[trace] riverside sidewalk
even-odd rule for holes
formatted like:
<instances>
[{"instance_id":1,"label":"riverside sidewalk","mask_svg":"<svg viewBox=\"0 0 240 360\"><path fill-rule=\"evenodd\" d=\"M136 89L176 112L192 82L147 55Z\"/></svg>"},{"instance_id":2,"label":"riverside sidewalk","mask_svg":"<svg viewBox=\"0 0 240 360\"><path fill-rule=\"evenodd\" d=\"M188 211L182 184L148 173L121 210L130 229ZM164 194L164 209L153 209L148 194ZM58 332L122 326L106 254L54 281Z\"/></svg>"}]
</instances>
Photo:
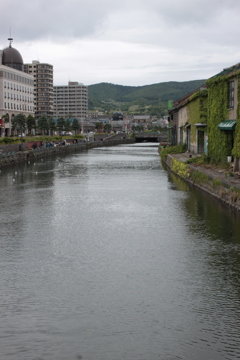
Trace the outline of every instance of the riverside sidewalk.
<instances>
[{"instance_id":1,"label":"riverside sidewalk","mask_svg":"<svg viewBox=\"0 0 240 360\"><path fill-rule=\"evenodd\" d=\"M211 178L220 180L223 183L228 187L234 186L236 188L240 189L240 174L237 172L233 173L233 166L231 165L230 164L229 169L222 169L215 166L213 165L192 163L187 165L190 167L188 168L197 170L207 175ZM191 158L191 153L180 153L178 154L171 154L171 156L184 163ZM192 155L193 158L195 156L193 155Z\"/></svg>"},{"instance_id":2,"label":"riverside sidewalk","mask_svg":"<svg viewBox=\"0 0 240 360\"><path fill-rule=\"evenodd\" d=\"M222 169L210 164L201 164L195 163L187 164L186 162L191 158L191 154L187 153L179 153L177 154L168 154L165 162L169 169L178 176L188 183L206 192L210 195L216 198L233 209L239 212L240 210L240 174L237 172L233 172L233 164L230 163L228 169Z\"/></svg>"}]
</instances>

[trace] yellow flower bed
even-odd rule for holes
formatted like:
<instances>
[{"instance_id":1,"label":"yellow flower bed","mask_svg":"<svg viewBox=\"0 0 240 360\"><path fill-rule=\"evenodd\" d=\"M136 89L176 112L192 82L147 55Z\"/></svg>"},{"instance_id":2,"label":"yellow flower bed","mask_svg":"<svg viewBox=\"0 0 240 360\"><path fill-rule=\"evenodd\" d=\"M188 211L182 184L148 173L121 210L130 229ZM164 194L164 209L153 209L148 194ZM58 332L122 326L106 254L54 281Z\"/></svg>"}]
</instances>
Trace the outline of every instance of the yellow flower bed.
<instances>
[{"instance_id":1,"label":"yellow flower bed","mask_svg":"<svg viewBox=\"0 0 240 360\"><path fill-rule=\"evenodd\" d=\"M172 161L172 171L176 173L176 174L182 178L187 179L190 177L190 172L188 167L187 164L184 163L179 161L178 160L173 158Z\"/></svg>"}]
</instances>

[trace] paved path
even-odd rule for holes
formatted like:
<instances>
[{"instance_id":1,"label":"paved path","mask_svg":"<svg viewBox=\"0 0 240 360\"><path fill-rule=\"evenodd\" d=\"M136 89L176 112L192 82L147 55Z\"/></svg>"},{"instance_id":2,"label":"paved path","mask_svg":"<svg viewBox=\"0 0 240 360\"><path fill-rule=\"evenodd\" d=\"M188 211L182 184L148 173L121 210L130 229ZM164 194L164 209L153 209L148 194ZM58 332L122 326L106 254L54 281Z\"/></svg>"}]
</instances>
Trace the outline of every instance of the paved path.
<instances>
[{"instance_id":1,"label":"paved path","mask_svg":"<svg viewBox=\"0 0 240 360\"><path fill-rule=\"evenodd\" d=\"M233 186L240 189L240 174L235 172L236 173L233 173L233 169L230 164L229 169L222 169L213 165L204 164L197 164L193 163L189 165L192 168L202 172L213 178L219 179L220 180L229 187ZM190 159L190 154L188 153L182 153L178 154L171 154L173 157L182 162L185 162ZM234 176L230 176L231 173Z\"/></svg>"}]
</instances>

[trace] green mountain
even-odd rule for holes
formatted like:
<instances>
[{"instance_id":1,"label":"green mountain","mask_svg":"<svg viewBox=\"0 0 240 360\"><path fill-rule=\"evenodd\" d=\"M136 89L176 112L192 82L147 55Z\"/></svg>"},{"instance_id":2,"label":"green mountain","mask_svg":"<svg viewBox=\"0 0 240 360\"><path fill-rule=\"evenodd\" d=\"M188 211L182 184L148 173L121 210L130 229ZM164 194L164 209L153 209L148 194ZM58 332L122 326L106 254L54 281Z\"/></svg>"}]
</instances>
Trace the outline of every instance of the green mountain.
<instances>
[{"instance_id":1,"label":"green mountain","mask_svg":"<svg viewBox=\"0 0 240 360\"><path fill-rule=\"evenodd\" d=\"M130 113L157 115L163 115L167 113L167 104L168 100L176 100L180 98L204 84L205 84L205 80L193 80L195 81L178 82L174 81L142 86L130 86L116 85L108 83L101 83L88 86L89 104L89 110L93 110L96 109L109 112L117 110Z\"/></svg>"}]
</instances>

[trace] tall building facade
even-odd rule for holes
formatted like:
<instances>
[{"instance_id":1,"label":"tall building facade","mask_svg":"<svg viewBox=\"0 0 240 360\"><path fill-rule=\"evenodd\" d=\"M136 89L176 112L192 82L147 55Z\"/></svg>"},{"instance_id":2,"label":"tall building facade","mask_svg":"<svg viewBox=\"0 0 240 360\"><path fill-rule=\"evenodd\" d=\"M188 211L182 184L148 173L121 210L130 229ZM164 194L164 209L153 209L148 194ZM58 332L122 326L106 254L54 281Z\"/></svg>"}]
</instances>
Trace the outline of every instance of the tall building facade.
<instances>
[{"instance_id":1,"label":"tall building facade","mask_svg":"<svg viewBox=\"0 0 240 360\"><path fill-rule=\"evenodd\" d=\"M68 85L64 86L54 86L54 116L57 118L61 117L66 118L70 118L80 120L87 118L88 112L88 88L84 85L77 82L68 82Z\"/></svg>"},{"instance_id":2,"label":"tall building facade","mask_svg":"<svg viewBox=\"0 0 240 360\"><path fill-rule=\"evenodd\" d=\"M53 117L53 65L48 64L33 60L31 64L24 64L24 71L29 74L31 74L34 78L34 94L35 116L36 119L44 115L48 117Z\"/></svg>"},{"instance_id":3,"label":"tall building facade","mask_svg":"<svg viewBox=\"0 0 240 360\"><path fill-rule=\"evenodd\" d=\"M10 43L8 47L0 51L0 136L11 136L11 126L13 117L20 113L24 114L27 118L28 115L34 115L34 80L33 76L24 72L24 66L22 57L18 50L12 47L12 39L9 39Z\"/></svg>"}]
</instances>

